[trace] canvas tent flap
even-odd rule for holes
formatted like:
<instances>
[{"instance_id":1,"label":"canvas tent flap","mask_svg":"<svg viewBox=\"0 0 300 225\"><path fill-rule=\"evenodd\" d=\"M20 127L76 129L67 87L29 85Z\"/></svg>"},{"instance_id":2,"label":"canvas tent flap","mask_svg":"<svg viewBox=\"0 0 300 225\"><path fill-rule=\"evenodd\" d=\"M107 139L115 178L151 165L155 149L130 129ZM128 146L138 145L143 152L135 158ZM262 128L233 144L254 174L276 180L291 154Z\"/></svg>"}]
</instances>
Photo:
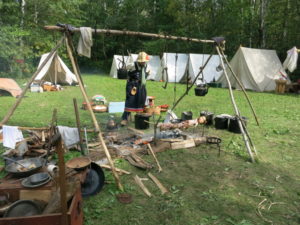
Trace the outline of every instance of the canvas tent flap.
<instances>
[{"instance_id":1,"label":"canvas tent flap","mask_svg":"<svg viewBox=\"0 0 300 225\"><path fill-rule=\"evenodd\" d=\"M39 73L35 79L35 81L48 81L53 83L66 84L72 85L73 83L77 83L77 79L75 75L75 74L72 73L59 56L55 53L51 57L46 64ZM45 60L49 54L50 53L45 53L47 54L43 54L39 63L38 67L38 69L41 65Z\"/></svg>"},{"instance_id":2,"label":"canvas tent flap","mask_svg":"<svg viewBox=\"0 0 300 225\"><path fill-rule=\"evenodd\" d=\"M168 82L180 82L184 76L185 74L187 64L188 60L188 54L184 54L180 53L176 54L176 53L164 53L162 59L161 63L161 67L155 79L155 80L159 81L161 80L165 80L164 68L167 68L168 72ZM178 58L176 63L176 55L177 55Z\"/></svg>"},{"instance_id":3,"label":"canvas tent flap","mask_svg":"<svg viewBox=\"0 0 300 225\"><path fill-rule=\"evenodd\" d=\"M3 90L9 92L13 97L17 97L18 96L22 93L22 89L19 86L13 79L5 78L0 78L0 90Z\"/></svg>"},{"instance_id":4,"label":"canvas tent flap","mask_svg":"<svg viewBox=\"0 0 300 225\"><path fill-rule=\"evenodd\" d=\"M187 76L189 76L192 81L195 79L199 72L201 67L205 64L210 55L208 54L189 54L188 63L187 67L186 65L186 70L185 75L182 79L181 82L186 82ZM203 76L205 81L208 83L215 81L221 76L222 72L223 71L217 71L216 69L220 64L220 59L218 55L213 55L207 64L203 71ZM197 84L200 82L198 81L195 83Z\"/></svg>"},{"instance_id":5,"label":"canvas tent flap","mask_svg":"<svg viewBox=\"0 0 300 225\"><path fill-rule=\"evenodd\" d=\"M275 82L276 79L281 79L287 76L284 72L282 65L277 55L275 50L256 49L241 47L239 49L232 59L230 63L233 70L238 77L241 81L245 88L248 89L261 92L266 91L270 91L275 90L276 85ZM228 67L226 70L233 88L241 89ZM222 74L217 82L221 82L223 87L228 87L228 85L224 74Z\"/></svg>"},{"instance_id":6,"label":"canvas tent flap","mask_svg":"<svg viewBox=\"0 0 300 225\"><path fill-rule=\"evenodd\" d=\"M147 64L147 70L151 71L150 72L149 76L146 78L149 80L155 80L155 78L160 68L160 56L150 55L150 59L148 63ZM110 76L114 78L117 78L117 71L122 65L123 56L119 55L114 55L114 56L110 72ZM126 67L136 61L138 56L137 54L132 54L129 56L124 56L124 59Z\"/></svg>"}]
</instances>

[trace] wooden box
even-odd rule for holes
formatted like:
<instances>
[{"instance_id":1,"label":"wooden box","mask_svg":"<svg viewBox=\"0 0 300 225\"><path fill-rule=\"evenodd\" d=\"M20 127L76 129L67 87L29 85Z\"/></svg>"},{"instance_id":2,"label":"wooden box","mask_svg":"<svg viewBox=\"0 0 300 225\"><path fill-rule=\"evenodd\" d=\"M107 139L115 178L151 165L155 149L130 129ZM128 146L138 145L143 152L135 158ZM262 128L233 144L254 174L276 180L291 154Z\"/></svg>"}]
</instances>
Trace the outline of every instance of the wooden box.
<instances>
[{"instance_id":1,"label":"wooden box","mask_svg":"<svg viewBox=\"0 0 300 225\"><path fill-rule=\"evenodd\" d=\"M48 225L63 225L61 222L62 217L62 213L55 213L53 214L48 214L32 216L24 217L16 217L4 218L0 218L0 225L31 225L35 224ZM81 191L79 187L71 201L68 212L68 225L82 225L83 223L83 213Z\"/></svg>"}]
</instances>

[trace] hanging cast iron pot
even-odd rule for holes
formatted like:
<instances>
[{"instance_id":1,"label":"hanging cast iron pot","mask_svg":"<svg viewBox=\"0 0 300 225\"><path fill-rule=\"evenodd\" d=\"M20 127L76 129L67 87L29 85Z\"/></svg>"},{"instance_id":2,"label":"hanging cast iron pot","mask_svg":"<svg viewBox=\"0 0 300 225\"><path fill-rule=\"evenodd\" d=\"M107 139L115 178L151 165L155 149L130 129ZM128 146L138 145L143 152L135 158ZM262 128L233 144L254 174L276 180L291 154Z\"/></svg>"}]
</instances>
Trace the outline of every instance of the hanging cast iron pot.
<instances>
[{"instance_id":1,"label":"hanging cast iron pot","mask_svg":"<svg viewBox=\"0 0 300 225\"><path fill-rule=\"evenodd\" d=\"M198 96L204 96L208 93L208 89L209 87L206 83L204 84L198 84L196 88L195 89L195 95Z\"/></svg>"},{"instance_id":2,"label":"hanging cast iron pot","mask_svg":"<svg viewBox=\"0 0 300 225\"><path fill-rule=\"evenodd\" d=\"M126 65L124 61L120 61L118 67L117 71L117 75L118 79L127 79L128 73L127 68L126 70Z\"/></svg>"}]
</instances>

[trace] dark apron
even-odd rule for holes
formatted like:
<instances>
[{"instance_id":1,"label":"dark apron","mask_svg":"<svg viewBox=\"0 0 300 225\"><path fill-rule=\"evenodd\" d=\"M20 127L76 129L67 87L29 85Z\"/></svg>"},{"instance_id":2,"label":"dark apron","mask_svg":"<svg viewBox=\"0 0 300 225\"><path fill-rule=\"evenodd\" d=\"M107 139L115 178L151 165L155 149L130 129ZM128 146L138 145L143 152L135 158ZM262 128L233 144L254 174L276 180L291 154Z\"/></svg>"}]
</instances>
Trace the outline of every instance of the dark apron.
<instances>
[{"instance_id":1,"label":"dark apron","mask_svg":"<svg viewBox=\"0 0 300 225\"><path fill-rule=\"evenodd\" d=\"M146 89L145 85L142 85L141 82L142 70L139 70L137 63L135 61L135 70L133 71L129 71L128 74L128 78L126 86L126 92L125 111L128 112L143 112L147 95ZM136 88L136 94L134 95L133 96L131 92L134 87ZM143 68L141 69L145 69L147 68Z\"/></svg>"}]
</instances>

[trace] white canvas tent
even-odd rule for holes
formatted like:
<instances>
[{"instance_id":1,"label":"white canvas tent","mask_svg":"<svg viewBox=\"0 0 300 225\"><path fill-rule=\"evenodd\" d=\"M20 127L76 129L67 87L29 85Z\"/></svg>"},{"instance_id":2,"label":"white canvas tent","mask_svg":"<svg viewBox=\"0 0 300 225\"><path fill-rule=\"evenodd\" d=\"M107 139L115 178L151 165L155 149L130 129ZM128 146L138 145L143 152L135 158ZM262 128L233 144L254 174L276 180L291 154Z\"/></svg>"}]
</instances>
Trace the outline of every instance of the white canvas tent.
<instances>
[{"instance_id":1,"label":"white canvas tent","mask_svg":"<svg viewBox=\"0 0 300 225\"><path fill-rule=\"evenodd\" d=\"M56 52L49 60L43 68L39 73L35 79L35 81L47 81L51 82L55 84L65 84L72 85L73 83L77 83L77 80L75 74L73 74L61 59L57 54ZM49 54L50 53L45 53L47 54L43 54L39 63L38 68L40 67Z\"/></svg>"},{"instance_id":2,"label":"white canvas tent","mask_svg":"<svg viewBox=\"0 0 300 225\"><path fill-rule=\"evenodd\" d=\"M277 79L284 78L284 76L288 77L287 76L283 69L282 65L277 55L275 50L256 49L250 48L240 47L232 59L230 64L233 70L239 78L243 84L246 89L262 92L275 90L276 85L274 80ZM226 70L233 88L234 87L237 89L241 89L228 68ZM224 74L223 73L217 81L221 83L223 87L228 87Z\"/></svg>"},{"instance_id":3,"label":"white canvas tent","mask_svg":"<svg viewBox=\"0 0 300 225\"><path fill-rule=\"evenodd\" d=\"M149 80L155 80L155 78L160 68L160 56L150 55L150 59L148 63L147 64L147 70L151 71L150 72L149 76L146 78ZM117 78L117 71L122 65L121 60L122 62L123 58L121 55L114 55L114 56L110 72L110 76L114 78ZM138 56L137 54L132 54L129 56L124 56L124 59L126 66L130 63L136 61Z\"/></svg>"},{"instance_id":4,"label":"white canvas tent","mask_svg":"<svg viewBox=\"0 0 300 225\"><path fill-rule=\"evenodd\" d=\"M161 67L158 72L156 77L154 79L158 81L167 79L164 77L166 76L163 68L167 67L168 73L168 82L180 82L184 76L185 73L188 60L188 54L176 53L164 53L162 58L161 61ZM176 63L176 54L178 58Z\"/></svg>"},{"instance_id":5,"label":"white canvas tent","mask_svg":"<svg viewBox=\"0 0 300 225\"><path fill-rule=\"evenodd\" d=\"M185 75L182 79L181 82L182 82L186 81L187 75L190 77L192 81L195 79L199 72L201 67L205 64L210 55L208 54L189 54L188 63L186 67ZM203 71L203 76L205 81L208 83L218 80L222 73L222 71L217 71L216 69L220 64L220 59L218 55L213 55L205 67ZM195 83L198 84L198 81ZM201 77L201 76L202 75L198 76Z\"/></svg>"}]
</instances>

